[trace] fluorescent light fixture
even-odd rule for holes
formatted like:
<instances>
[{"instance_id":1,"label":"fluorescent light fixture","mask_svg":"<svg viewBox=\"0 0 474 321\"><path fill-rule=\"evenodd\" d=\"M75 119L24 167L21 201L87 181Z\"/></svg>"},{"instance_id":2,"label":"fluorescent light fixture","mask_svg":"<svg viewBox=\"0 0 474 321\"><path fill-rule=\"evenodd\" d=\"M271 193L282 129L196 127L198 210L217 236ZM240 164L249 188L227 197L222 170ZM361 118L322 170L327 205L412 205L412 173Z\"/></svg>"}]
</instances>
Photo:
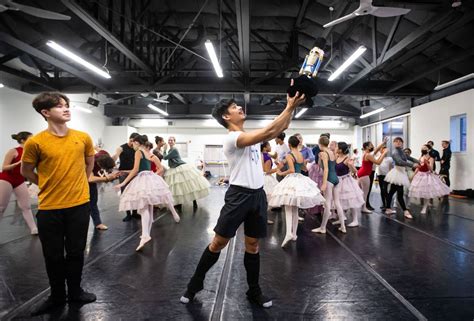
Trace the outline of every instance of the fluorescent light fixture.
<instances>
[{"instance_id":1,"label":"fluorescent light fixture","mask_svg":"<svg viewBox=\"0 0 474 321\"><path fill-rule=\"evenodd\" d=\"M213 66L218 77L221 78L223 77L223 72L218 60L217 57L214 47L211 41L209 40L208 39L205 43L205 46L207 50Z\"/></svg>"},{"instance_id":2,"label":"fluorescent light fixture","mask_svg":"<svg viewBox=\"0 0 474 321\"><path fill-rule=\"evenodd\" d=\"M382 107L382 108L377 109L367 113L360 116L360 119L363 119L373 115L381 112L385 110L386 109Z\"/></svg>"},{"instance_id":3,"label":"fluorescent light fixture","mask_svg":"<svg viewBox=\"0 0 474 321\"><path fill-rule=\"evenodd\" d=\"M147 107L165 116L169 116L169 114L165 111L151 104L147 104L149 105Z\"/></svg>"},{"instance_id":4,"label":"fluorescent light fixture","mask_svg":"<svg viewBox=\"0 0 474 321\"><path fill-rule=\"evenodd\" d=\"M92 71L96 73L105 78L109 79L111 78L110 74L101 69L100 68L93 65L77 55L65 48L53 41L48 41L46 44L63 55L82 65Z\"/></svg>"},{"instance_id":5,"label":"fluorescent light fixture","mask_svg":"<svg viewBox=\"0 0 474 321\"><path fill-rule=\"evenodd\" d=\"M0 83L0 88L1 88L5 87L3 83Z\"/></svg>"},{"instance_id":6,"label":"fluorescent light fixture","mask_svg":"<svg viewBox=\"0 0 474 321\"><path fill-rule=\"evenodd\" d=\"M73 105L72 108L74 110L76 110L87 113L92 113L92 110L91 109L79 106L77 106Z\"/></svg>"},{"instance_id":7,"label":"fluorescent light fixture","mask_svg":"<svg viewBox=\"0 0 474 321\"><path fill-rule=\"evenodd\" d=\"M356 60L368 49L364 46L360 46L341 66L329 77L328 81L332 81L335 79L345 70Z\"/></svg>"},{"instance_id":8,"label":"fluorescent light fixture","mask_svg":"<svg viewBox=\"0 0 474 321\"><path fill-rule=\"evenodd\" d=\"M296 119L300 118L308 109L309 108L302 108L295 116Z\"/></svg>"},{"instance_id":9,"label":"fluorescent light fixture","mask_svg":"<svg viewBox=\"0 0 474 321\"><path fill-rule=\"evenodd\" d=\"M164 119L152 119L146 118L148 119L131 119L129 123L130 126L140 128L146 127L147 128L164 128L168 127L168 121Z\"/></svg>"},{"instance_id":10,"label":"fluorescent light fixture","mask_svg":"<svg viewBox=\"0 0 474 321\"><path fill-rule=\"evenodd\" d=\"M443 89L468 80L474 78L474 73L472 73L467 75L456 79L446 83L439 85L434 88L435 91Z\"/></svg>"}]
</instances>

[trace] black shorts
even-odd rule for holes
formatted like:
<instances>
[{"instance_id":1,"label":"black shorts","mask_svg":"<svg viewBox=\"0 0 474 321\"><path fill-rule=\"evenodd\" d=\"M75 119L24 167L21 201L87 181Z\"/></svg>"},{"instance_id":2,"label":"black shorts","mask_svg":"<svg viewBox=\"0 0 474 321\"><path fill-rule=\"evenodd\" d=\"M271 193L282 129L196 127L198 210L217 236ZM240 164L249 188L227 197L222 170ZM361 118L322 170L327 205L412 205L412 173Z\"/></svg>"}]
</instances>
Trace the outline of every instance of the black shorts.
<instances>
[{"instance_id":1,"label":"black shorts","mask_svg":"<svg viewBox=\"0 0 474 321\"><path fill-rule=\"evenodd\" d=\"M221 210L220 215L214 230L217 234L226 238L230 238L234 237L239 226L244 222L244 232L246 236L254 238L262 238L266 236L267 222L267 202L266 195L263 188L257 189L249 189L231 184L225 195L225 204Z\"/></svg>"}]
</instances>

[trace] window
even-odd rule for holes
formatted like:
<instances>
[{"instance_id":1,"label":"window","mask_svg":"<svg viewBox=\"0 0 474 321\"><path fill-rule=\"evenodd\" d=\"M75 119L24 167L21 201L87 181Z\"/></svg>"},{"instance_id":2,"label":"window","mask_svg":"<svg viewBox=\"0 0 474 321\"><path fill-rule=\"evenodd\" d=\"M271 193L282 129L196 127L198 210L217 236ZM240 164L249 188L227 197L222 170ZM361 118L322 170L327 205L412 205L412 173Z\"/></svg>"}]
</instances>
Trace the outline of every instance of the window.
<instances>
[{"instance_id":1,"label":"window","mask_svg":"<svg viewBox=\"0 0 474 321\"><path fill-rule=\"evenodd\" d=\"M450 121L450 130L451 148L453 152L467 152L467 118L466 114L460 114L462 115L451 116Z\"/></svg>"},{"instance_id":2,"label":"window","mask_svg":"<svg viewBox=\"0 0 474 321\"><path fill-rule=\"evenodd\" d=\"M408 125L407 126L408 118L406 117L400 117L383 123L382 128L382 136L388 138L387 147L391 153L392 149L392 143L393 139L397 137L401 137L404 141L404 145L408 147L408 135L407 131Z\"/></svg>"}]
</instances>

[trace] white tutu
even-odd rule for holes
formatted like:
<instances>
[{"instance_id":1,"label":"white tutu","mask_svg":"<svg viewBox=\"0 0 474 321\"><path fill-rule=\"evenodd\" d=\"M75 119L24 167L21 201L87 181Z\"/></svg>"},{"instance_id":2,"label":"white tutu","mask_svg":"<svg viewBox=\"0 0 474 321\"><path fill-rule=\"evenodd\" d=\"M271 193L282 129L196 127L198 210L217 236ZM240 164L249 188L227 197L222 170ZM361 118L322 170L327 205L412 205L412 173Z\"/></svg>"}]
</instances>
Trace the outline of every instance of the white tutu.
<instances>
[{"instance_id":1,"label":"white tutu","mask_svg":"<svg viewBox=\"0 0 474 321\"><path fill-rule=\"evenodd\" d=\"M423 198L428 199L441 197L450 194L450 188L444 183L441 180L437 175L431 172L418 172L414 177L411 184L409 191L409 197L418 198Z\"/></svg>"},{"instance_id":2,"label":"white tutu","mask_svg":"<svg viewBox=\"0 0 474 321\"><path fill-rule=\"evenodd\" d=\"M345 210L353 208L361 208L365 203L364 194L358 183L356 179L349 174L341 176L338 176L339 180L339 184L335 186L339 191L339 198L341 206Z\"/></svg>"},{"instance_id":3,"label":"white tutu","mask_svg":"<svg viewBox=\"0 0 474 321\"><path fill-rule=\"evenodd\" d=\"M391 184L408 187L410 186L410 182L407 173L406 168L402 166L396 166L390 170L385 177L385 182L387 182Z\"/></svg>"},{"instance_id":4,"label":"white tutu","mask_svg":"<svg viewBox=\"0 0 474 321\"><path fill-rule=\"evenodd\" d=\"M155 205L173 203L173 198L170 189L162 177L150 171L142 171L127 185L120 198L119 207L119 211L137 210L140 214L144 208L151 205Z\"/></svg>"},{"instance_id":5,"label":"white tutu","mask_svg":"<svg viewBox=\"0 0 474 321\"><path fill-rule=\"evenodd\" d=\"M274 188L269 204L270 207L293 206L304 209L311 208L317 205L324 204L325 200L315 182L308 177L298 173L294 173L289 175L288 175L280 182Z\"/></svg>"},{"instance_id":6,"label":"white tutu","mask_svg":"<svg viewBox=\"0 0 474 321\"><path fill-rule=\"evenodd\" d=\"M164 179L169 186L174 199L174 204L182 204L208 196L209 194L210 185L206 178L204 178L198 170L189 164L184 164L174 168L169 168L164 175Z\"/></svg>"},{"instance_id":7,"label":"white tutu","mask_svg":"<svg viewBox=\"0 0 474 321\"><path fill-rule=\"evenodd\" d=\"M278 182L274 176L272 175L264 175L264 190L267 196L267 198L268 200L271 196L275 187L278 183Z\"/></svg>"}]
</instances>

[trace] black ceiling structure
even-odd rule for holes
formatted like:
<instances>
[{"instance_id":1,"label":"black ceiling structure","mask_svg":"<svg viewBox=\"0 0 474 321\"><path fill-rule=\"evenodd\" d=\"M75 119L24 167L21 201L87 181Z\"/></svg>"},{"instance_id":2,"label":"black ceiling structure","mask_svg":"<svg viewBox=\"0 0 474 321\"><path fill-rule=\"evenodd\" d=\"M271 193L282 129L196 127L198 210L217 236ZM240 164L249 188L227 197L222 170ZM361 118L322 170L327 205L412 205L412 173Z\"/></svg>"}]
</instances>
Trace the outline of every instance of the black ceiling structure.
<instances>
[{"instance_id":1,"label":"black ceiling structure","mask_svg":"<svg viewBox=\"0 0 474 321\"><path fill-rule=\"evenodd\" d=\"M105 115L118 119L163 117L146 107L150 102L169 112L169 118L207 118L213 106L225 99L234 98L245 107L249 118L259 119L278 114L284 106L289 79L296 76L305 56L314 45L317 38L326 38L326 56L318 76L319 94L314 100L314 106L300 119L358 119L361 113L382 107L408 110L416 100L431 94L434 86L474 72L474 1L464 1L461 7L453 8L450 0L392 1L374 0L373 5L409 8L409 13L399 17L379 18L370 15L360 16L328 28L322 28L326 23L354 11L359 5L358 1L320 0L316 1L228 0L173 1L165 0L81 0L41 1L25 0L20 3L72 16L70 21L58 21L34 17L18 11L8 10L0 13L0 72L21 81L21 90L32 93L48 90L57 90L69 93L102 93L110 99L105 108ZM45 45L49 39L60 43L93 64L108 69L112 79L103 79L59 55ZM369 49L335 81L327 82L328 78L360 44ZM225 77L217 79L204 46L206 39L214 43ZM168 105L155 102L156 95L168 95ZM361 101L370 101L370 106L361 107Z\"/></svg>"}]
</instances>

